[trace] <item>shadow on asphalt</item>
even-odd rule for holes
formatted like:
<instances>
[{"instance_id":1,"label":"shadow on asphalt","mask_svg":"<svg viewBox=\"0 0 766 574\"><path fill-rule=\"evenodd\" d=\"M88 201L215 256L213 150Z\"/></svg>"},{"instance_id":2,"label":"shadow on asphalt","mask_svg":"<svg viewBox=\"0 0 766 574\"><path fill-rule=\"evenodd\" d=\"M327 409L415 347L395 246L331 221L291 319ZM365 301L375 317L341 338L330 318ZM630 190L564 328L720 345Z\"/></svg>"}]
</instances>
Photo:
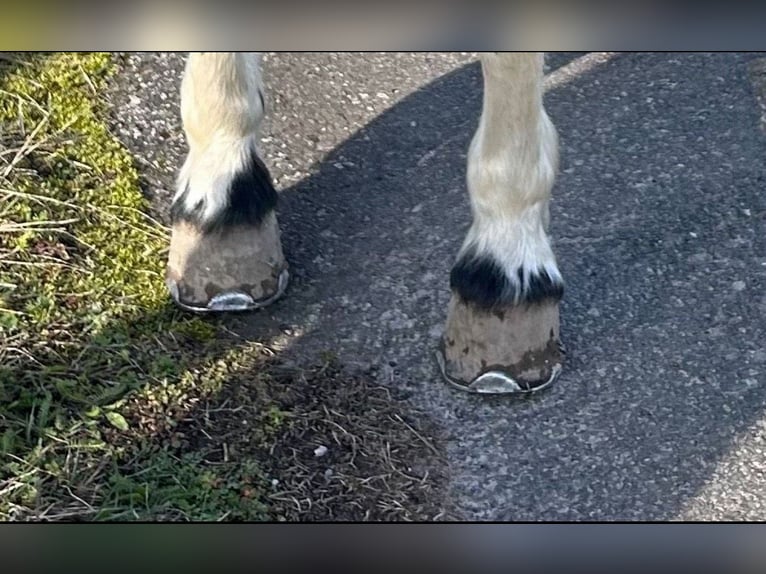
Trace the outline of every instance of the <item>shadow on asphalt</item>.
<instances>
[{"instance_id":1,"label":"shadow on asphalt","mask_svg":"<svg viewBox=\"0 0 766 574\"><path fill-rule=\"evenodd\" d=\"M307 330L288 352L298 363L329 347L343 358L374 365L387 382L402 389L449 426L457 495L469 515L516 520L599 519L673 519L697 495L735 438L761 418L764 405L763 358L757 359L764 332L764 275L752 261L765 251L752 214L764 214L763 163L753 163L753 150L762 150L754 104L742 95L745 56L730 54L625 54L546 95L546 106L560 133L562 162L552 207L552 235L568 288L562 308L562 332L572 356L556 389L529 402L483 401L442 389L431 355L446 307L449 268L471 219L463 183L465 154L481 109L481 74L478 64L468 65L442 77L395 105L327 155L316 173L283 192L279 215L293 280L285 298L267 312L231 320L238 331L254 338L272 336L284 322ZM573 56L553 54L554 68Z\"/></svg>"}]
</instances>

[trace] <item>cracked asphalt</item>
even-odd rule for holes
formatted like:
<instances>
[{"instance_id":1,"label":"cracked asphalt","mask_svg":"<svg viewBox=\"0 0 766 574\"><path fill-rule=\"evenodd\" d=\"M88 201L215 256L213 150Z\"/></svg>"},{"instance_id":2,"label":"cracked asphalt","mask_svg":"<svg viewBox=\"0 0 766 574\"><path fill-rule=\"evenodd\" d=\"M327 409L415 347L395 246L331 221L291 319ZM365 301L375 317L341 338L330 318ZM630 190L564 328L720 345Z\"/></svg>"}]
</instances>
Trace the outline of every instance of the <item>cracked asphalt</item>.
<instances>
[{"instance_id":1,"label":"cracked asphalt","mask_svg":"<svg viewBox=\"0 0 766 574\"><path fill-rule=\"evenodd\" d=\"M244 336L279 342L285 358L301 364L330 349L346 364L372 371L379 381L404 393L414 406L427 412L444 431L451 476L451 497L460 516L470 520L766 520L766 160L764 54L751 53L619 53L550 87L544 100L561 138L561 168L553 194L551 234L566 284L561 333L570 355L558 385L533 399L483 398L465 395L441 382L433 354L446 316L449 269L471 219L464 184L466 150L481 111L481 73L474 53L347 53L267 54L264 65L270 112L261 138L266 160L281 193L279 219L293 279L284 299L264 311L231 319L232 329ZM178 115L178 92L184 55L140 53L122 55L122 69L111 95L115 131L139 159L146 191L165 222L176 169L186 152ZM546 59L550 74L583 57L583 53L550 53Z\"/></svg>"}]
</instances>

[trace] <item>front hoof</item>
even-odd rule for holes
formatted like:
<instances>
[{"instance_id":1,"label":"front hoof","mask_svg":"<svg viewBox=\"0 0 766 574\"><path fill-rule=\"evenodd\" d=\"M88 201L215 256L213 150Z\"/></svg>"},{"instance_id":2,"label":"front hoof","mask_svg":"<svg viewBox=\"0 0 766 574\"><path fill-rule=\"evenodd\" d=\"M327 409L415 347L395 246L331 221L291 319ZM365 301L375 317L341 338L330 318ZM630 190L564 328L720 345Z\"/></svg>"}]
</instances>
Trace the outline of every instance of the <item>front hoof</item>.
<instances>
[{"instance_id":1,"label":"front hoof","mask_svg":"<svg viewBox=\"0 0 766 574\"><path fill-rule=\"evenodd\" d=\"M539 391L553 384L561 372L564 358L564 351L559 339L559 322L558 301L551 299L487 310L465 302L453 294L450 304L446 328L437 357L443 376L450 384L463 391L485 394L526 394Z\"/></svg>"},{"instance_id":2,"label":"front hoof","mask_svg":"<svg viewBox=\"0 0 766 574\"><path fill-rule=\"evenodd\" d=\"M281 245L276 217L272 213L258 225L240 225L204 232L193 224L184 221L178 222L173 226L166 278L166 285L174 302L184 310L200 313L246 311L262 308L272 303L282 296L287 286L289 276Z\"/></svg>"}]
</instances>

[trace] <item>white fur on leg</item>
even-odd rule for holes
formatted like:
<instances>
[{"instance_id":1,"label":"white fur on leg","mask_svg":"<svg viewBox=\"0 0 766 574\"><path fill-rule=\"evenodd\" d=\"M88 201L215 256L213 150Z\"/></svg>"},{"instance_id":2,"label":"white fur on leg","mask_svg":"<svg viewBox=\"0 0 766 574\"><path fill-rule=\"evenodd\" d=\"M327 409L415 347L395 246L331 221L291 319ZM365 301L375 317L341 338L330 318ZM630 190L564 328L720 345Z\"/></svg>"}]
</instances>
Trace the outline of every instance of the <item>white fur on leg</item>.
<instances>
[{"instance_id":1,"label":"white fur on leg","mask_svg":"<svg viewBox=\"0 0 766 574\"><path fill-rule=\"evenodd\" d=\"M555 128L543 109L542 96L542 72L543 56L539 54L488 54L483 56L484 88L484 104L479 126L469 149L467 179L474 219L460 252L460 257L487 257L500 267L507 280L505 295L512 295L514 303L523 298L533 282L532 277L546 273L551 282L559 285L563 283L547 234L549 217L548 204L558 165L558 140Z\"/></svg>"},{"instance_id":2,"label":"white fur on leg","mask_svg":"<svg viewBox=\"0 0 766 574\"><path fill-rule=\"evenodd\" d=\"M260 125L264 115L264 93L260 70L260 55L249 53L192 53L187 61L181 89L181 111L184 129L189 146L189 153L177 179L177 190L174 201L182 201L181 210L190 213L200 208L198 216L202 222L214 220L227 207L230 185L236 176L251 167L252 155L258 153L258 141Z\"/></svg>"},{"instance_id":3,"label":"white fur on leg","mask_svg":"<svg viewBox=\"0 0 766 574\"><path fill-rule=\"evenodd\" d=\"M546 273L551 282L562 285L563 280L543 224L544 217L540 212L548 207L538 202L511 220L496 218L487 218L474 222L467 235L460 252L460 257L470 253L483 257L489 256L501 269L507 281L505 292L500 296L505 300L511 299L514 304L527 296L533 277Z\"/></svg>"}]
</instances>

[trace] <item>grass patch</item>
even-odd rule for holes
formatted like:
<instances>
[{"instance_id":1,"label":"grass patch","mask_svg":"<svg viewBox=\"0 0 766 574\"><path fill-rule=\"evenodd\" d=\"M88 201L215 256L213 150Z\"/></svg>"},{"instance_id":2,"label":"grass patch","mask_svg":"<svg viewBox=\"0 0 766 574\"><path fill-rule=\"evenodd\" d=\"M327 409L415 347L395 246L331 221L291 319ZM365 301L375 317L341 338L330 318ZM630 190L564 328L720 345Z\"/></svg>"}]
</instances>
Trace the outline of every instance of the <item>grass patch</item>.
<instances>
[{"instance_id":1,"label":"grass patch","mask_svg":"<svg viewBox=\"0 0 766 574\"><path fill-rule=\"evenodd\" d=\"M209 470L191 455L176 456L171 448L157 448L179 417L220 390L222 383L261 355L259 344L241 345L235 351L223 349L225 339L216 324L180 313L168 305L163 280L168 231L149 218L131 156L109 132L100 95L113 69L109 54L6 54L0 62L0 448L0 519L51 518L154 518L160 516L214 519L232 515L232 499L208 485L237 482L250 485L251 495L237 506L239 519L262 516L257 469L250 463Z\"/></svg>"}]
</instances>

